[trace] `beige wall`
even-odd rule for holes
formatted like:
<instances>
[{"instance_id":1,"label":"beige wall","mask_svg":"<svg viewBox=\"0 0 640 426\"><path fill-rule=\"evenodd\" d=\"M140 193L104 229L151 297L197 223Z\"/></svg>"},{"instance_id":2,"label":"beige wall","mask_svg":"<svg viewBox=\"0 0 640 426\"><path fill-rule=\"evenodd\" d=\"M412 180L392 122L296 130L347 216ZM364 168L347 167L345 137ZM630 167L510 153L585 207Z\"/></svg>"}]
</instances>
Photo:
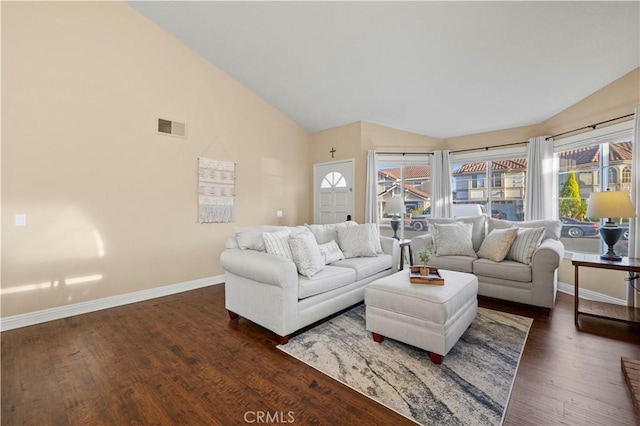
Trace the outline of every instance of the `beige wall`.
<instances>
[{"instance_id":1,"label":"beige wall","mask_svg":"<svg viewBox=\"0 0 640 426\"><path fill-rule=\"evenodd\" d=\"M540 125L442 140L360 121L312 135L123 3L2 2L2 216L1 313L4 317L223 274L218 259L225 240L235 227L278 223L290 225L313 221L312 163L331 161L330 148L336 148L334 160L352 158L356 160L356 221L363 221L365 160L367 149L392 152L427 152L440 148L459 149L520 141L536 135L556 133L629 112L639 103L638 69ZM201 156L237 162L236 221L228 224L198 224L196 208L197 158ZM157 135L153 129L158 115L188 123L188 140ZM587 288L622 298L599 278L582 284ZM572 269L564 262L559 280L572 283ZM17 227L12 223L17 212L27 215L27 227ZM275 218L276 209L285 211L282 219Z\"/></svg>"},{"instance_id":2,"label":"beige wall","mask_svg":"<svg viewBox=\"0 0 640 426\"><path fill-rule=\"evenodd\" d=\"M2 2L2 317L9 316L223 274L218 260L226 239L235 227L262 224L298 224L311 220L310 134L231 78L187 48L122 2ZM197 219L197 157L237 162L235 222L226 224L198 224ZM154 124L158 115L188 123L188 140L156 134ZM27 227L16 227L13 222L15 213L27 214ZM274 211L282 208L284 216L279 223Z\"/></svg>"},{"instance_id":3,"label":"beige wall","mask_svg":"<svg viewBox=\"0 0 640 426\"><path fill-rule=\"evenodd\" d=\"M635 108L640 102L640 68L637 68L572 106L543 122L535 125L462 136L453 138L445 139L446 149L457 150L476 148L525 141L532 137L556 134L583 127L613 118L633 113ZM569 136L577 134L572 132Z\"/></svg>"},{"instance_id":4,"label":"beige wall","mask_svg":"<svg viewBox=\"0 0 640 426\"><path fill-rule=\"evenodd\" d=\"M357 122L313 134L313 146L311 150L312 163L317 163L354 158L354 196L355 210L353 219L357 222L364 222L364 214L367 150L372 149L384 152L414 153L418 152L423 153L442 148L443 140L366 122ZM330 151L333 147L337 148L333 158L331 158Z\"/></svg>"},{"instance_id":5,"label":"beige wall","mask_svg":"<svg viewBox=\"0 0 640 426\"><path fill-rule=\"evenodd\" d=\"M536 125L447 139L446 144L448 149L456 150L523 141L536 136L557 134L621 116L633 113L635 106L640 105L640 67L599 90L576 104L545 121ZM626 274L613 271L586 269L581 273L580 287L621 299L626 299L626 286L623 280ZM569 259L565 259L559 271L559 281L574 285L574 270Z\"/></svg>"}]
</instances>

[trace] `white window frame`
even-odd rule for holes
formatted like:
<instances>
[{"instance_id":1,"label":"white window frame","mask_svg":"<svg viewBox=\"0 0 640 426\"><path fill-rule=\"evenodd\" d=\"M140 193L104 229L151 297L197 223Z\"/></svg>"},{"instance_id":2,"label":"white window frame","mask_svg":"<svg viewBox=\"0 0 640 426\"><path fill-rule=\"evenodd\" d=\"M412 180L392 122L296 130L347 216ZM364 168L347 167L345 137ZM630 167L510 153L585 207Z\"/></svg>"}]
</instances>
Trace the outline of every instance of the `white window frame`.
<instances>
[{"instance_id":1,"label":"white window frame","mask_svg":"<svg viewBox=\"0 0 640 426\"><path fill-rule=\"evenodd\" d=\"M379 169L381 165L386 166L400 167L401 173L400 180L401 184L400 189L400 194L405 194L405 184L404 167L413 165L418 166L430 165L431 154L424 153L408 154L399 153L397 154L376 154L376 161ZM401 240L405 238L404 233L405 229L404 224L404 220L401 221L399 231ZM432 175L430 179L434 179Z\"/></svg>"},{"instance_id":2,"label":"white window frame","mask_svg":"<svg viewBox=\"0 0 640 426\"><path fill-rule=\"evenodd\" d=\"M499 149L498 148L485 151L486 152L471 151L452 155L452 164L478 163L512 159L517 158L527 158L527 146L521 147ZM491 167L487 167L485 173L485 181L490 186L487 188L489 191L486 209L490 217L493 208L490 189L493 189L491 171Z\"/></svg>"},{"instance_id":3,"label":"white window frame","mask_svg":"<svg viewBox=\"0 0 640 426\"><path fill-rule=\"evenodd\" d=\"M637 142L633 140L634 122L632 120L625 122L616 124L554 141L554 152L557 157L560 152L584 147L596 144L625 142L631 140L633 144ZM600 152L601 158L599 172L600 188L606 188L608 179L608 173L602 173L602 171L608 164L608 152ZM565 250L565 259L572 258L574 252ZM629 244L632 244L634 236L630 234ZM604 250L604 242L600 240L601 250ZM558 180L558 174L553 178Z\"/></svg>"}]
</instances>

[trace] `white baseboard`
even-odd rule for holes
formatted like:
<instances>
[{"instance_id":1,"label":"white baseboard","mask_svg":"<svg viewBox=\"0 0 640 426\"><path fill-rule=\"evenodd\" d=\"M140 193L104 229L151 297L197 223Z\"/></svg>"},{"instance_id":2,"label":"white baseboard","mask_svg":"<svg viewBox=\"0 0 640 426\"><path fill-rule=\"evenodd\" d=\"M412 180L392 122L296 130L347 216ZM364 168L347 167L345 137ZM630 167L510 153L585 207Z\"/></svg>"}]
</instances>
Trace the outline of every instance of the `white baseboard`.
<instances>
[{"instance_id":1,"label":"white baseboard","mask_svg":"<svg viewBox=\"0 0 640 426\"><path fill-rule=\"evenodd\" d=\"M218 275L180 283L99 299L22 314L21 314L0 319L0 331L5 331L27 326L87 313L109 308L120 306L166 296L222 283L224 282L224 275Z\"/></svg>"},{"instance_id":2,"label":"white baseboard","mask_svg":"<svg viewBox=\"0 0 640 426\"><path fill-rule=\"evenodd\" d=\"M581 288L580 291L580 297L585 299L602 302L621 305L627 305L626 300L616 298L603 294ZM575 288L573 284L569 284L558 282L558 291L575 296Z\"/></svg>"}]
</instances>

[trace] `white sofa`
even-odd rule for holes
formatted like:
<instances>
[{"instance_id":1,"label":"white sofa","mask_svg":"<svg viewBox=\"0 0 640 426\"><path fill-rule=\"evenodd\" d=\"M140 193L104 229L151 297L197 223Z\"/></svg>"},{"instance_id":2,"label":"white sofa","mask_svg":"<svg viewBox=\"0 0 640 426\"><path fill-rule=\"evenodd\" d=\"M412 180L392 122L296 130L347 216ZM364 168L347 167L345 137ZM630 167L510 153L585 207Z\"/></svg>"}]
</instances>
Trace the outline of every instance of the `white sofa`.
<instances>
[{"instance_id":1,"label":"white sofa","mask_svg":"<svg viewBox=\"0 0 640 426\"><path fill-rule=\"evenodd\" d=\"M548 220L517 222L488 218L484 215L451 219L429 219L430 232L434 224L444 224L458 222L472 224L472 240L474 255L459 255L431 256L428 264L435 267L474 274L478 279L478 295L516 302L539 307L546 316L555 305L557 286L557 270L564 255L564 247L560 240L562 223L558 220ZM541 241L532 254L530 264L511 260L508 255L504 261L494 261L477 255L486 236L495 229L500 230L512 227L525 228L544 228ZM415 264L420 264L418 254L426 247L433 247L432 233L431 232L412 238L411 246Z\"/></svg>"},{"instance_id":2,"label":"white sofa","mask_svg":"<svg viewBox=\"0 0 640 426\"><path fill-rule=\"evenodd\" d=\"M293 260L266 252L262 234L287 229L293 234L311 230L318 245L334 240L338 242L339 229L350 225L344 222L340 224L324 225L307 225L300 227L265 226L238 230L234 236L228 239L220 259L225 272L225 304L231 319L243 317L274 332L280 344L286 343L291 333L364 300L364 287L374 280L396 272L399 264L400 252L398 241L387 237L379 237L382 253L369 257L353 257L330 263L310 278L300 274Z\"/></svg>"}]
</instances>

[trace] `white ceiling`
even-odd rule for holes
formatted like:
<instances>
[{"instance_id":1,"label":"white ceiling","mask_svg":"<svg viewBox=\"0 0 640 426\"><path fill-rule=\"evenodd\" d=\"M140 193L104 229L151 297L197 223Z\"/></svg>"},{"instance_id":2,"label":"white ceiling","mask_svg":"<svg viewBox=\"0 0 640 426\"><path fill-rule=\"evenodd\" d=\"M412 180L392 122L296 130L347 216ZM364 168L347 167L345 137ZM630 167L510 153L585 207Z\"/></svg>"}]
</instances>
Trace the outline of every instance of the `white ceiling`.
<instances>
[{"instance_id":1,"label":"white ceiling","mask_svg":"<svg viewBox=\"0 0 640 426\"><path fill-rule=\"evenodd\" d=\"M128 3L150 19L311 132L330 128L361 120L436 137L445 138L542 122L634 69L640 66L640 2L348 2L211 2L147 1Z\"/></svg>"}]
</instances>

